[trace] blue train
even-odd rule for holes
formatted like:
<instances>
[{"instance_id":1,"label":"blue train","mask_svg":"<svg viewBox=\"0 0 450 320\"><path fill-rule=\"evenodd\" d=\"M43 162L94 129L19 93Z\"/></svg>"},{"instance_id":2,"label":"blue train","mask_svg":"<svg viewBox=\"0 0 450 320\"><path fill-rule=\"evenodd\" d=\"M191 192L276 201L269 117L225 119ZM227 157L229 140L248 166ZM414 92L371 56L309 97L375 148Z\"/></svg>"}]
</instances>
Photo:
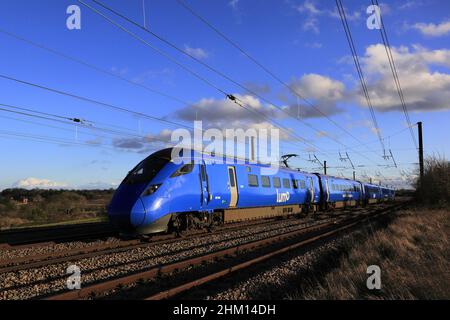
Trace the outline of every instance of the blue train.
<instances>
[{"instance_id":1,"label":"blue train","mask_svg":"<svg viewBox=\"0 0 450 320\"><path fill-rule=\"evenodd\" d=\"M313 212L338 208L355 207L394 199L395 193L393 189L321 174L303 172L281 166L277 173L272 175L263 175L269 165L244 162L234 159L225 159L192 151L189 155L182 155L174 162L172 158L172 147L158 151L146 158L133 169L129 173L116 191L108 208L109 219L124 234L142 235L172 231L180 231L193 228L203 228L225 223L244 220Z\"/></svg>"}]
</instances>

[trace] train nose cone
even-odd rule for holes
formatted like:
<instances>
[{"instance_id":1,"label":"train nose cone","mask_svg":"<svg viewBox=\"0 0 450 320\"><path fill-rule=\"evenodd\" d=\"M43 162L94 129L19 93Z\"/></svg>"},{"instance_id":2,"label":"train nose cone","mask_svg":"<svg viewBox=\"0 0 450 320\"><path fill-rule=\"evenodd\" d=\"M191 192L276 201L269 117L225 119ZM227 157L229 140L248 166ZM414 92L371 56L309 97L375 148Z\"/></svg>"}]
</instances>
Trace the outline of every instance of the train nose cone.
<instances>
[{"instance_id":1,"label":"train nose cone","mask_svg":"<svg viewBox=\"0 0 450 320\"><path fill-rule=\"evenodd\" d=\"M130 219L131 224L136 227L137 227L143 224L145 219L146 212L145 207L141 199L139 198L134 205L131 210Z\"/></svg>"}]
</instances>

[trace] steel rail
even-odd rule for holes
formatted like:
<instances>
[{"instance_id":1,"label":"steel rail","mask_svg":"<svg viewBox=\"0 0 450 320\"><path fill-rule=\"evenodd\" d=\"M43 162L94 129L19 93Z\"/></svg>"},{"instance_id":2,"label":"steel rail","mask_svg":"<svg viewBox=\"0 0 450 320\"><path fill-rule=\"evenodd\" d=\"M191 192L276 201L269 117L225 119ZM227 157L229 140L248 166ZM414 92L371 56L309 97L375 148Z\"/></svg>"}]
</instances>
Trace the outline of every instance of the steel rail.
<instances>
[{"instance_id":1,"label":"steel rail","mask_svg":"<svg viewBox=\"0 0 450 320\"><path fill-rule=\"evenodd\" d=\"M155 300L168 299L191 289L213 281L248 267L252 266L269 259L295 249L298 249L329 238L373 218L382 216L391 212L405 205L404 203L402 204L382 209L381 209L369 216L362 219L357 219L356 221L344 223L344 225L318 235L308 238L296 243L288 245L257 257L219 271L183 284L167 290L162 291L144 299L147 300Z\"/></svg>"},{"instance_id":2,"label":"steel rail","mask_svg":"<svg viewBox=\"0 0 450 320\"><path fill-rule=\"evenodd\" d=\"M91 285L75 291L69 291L43 298L46 300L71 300L87 298L106 292L110 291L118 287L132 284L140 280L149 280L165 274L169 274L175 271L184 269L192 265L198 265L205 262L211 261L241 252L245 250L250 250L262 246L270 244L289 238L310 232L314 232L327 227L333 226L335 222L325 222L317 225L306 227L295 230L279 235L274 236L237 245L229 248L223 249L206 254L178 261L173 263L165 264L153 267L148 270Z\"/></svg>"},{"instance_id":3,"label":"steel rail","mask_svg":"<svg viewBox=\"0 0 450 320\"><path fill-rule=\"evenodd\" d=\"M95 246L76 248L64 251L47 253L30 256L26 256L0 260L0 274L10 272L40 267L72 260L78 260L86 258L129 250L139 248L171 243L182 240L189 240L209 234L211 233L207 231L194 232L182 237L175 237L172 235L166 235L156 236L158 240L149 242L155 238L148 239L148 243L138 239L125 241L112 244L102 244ZM270 218L251 223L247 222L235 223L219 228L214 234L219 234L246 229L246 228L258 226L271 226L281 223L275 218ZM298 224L307 224L311 220L306 220Z\"/></svg>"}]
</instances>

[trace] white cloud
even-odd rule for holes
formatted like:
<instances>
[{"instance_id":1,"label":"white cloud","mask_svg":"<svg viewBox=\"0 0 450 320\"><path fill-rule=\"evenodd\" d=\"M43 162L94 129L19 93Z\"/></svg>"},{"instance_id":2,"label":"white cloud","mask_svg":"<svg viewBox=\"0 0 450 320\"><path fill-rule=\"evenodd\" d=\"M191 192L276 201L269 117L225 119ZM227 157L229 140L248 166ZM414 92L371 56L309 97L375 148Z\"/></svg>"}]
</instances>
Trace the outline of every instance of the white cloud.
<instances>
[{"instance_id":1,"label":"white cloud","mask_svg":"<svg viewBox=\"0 0 450 320\"><path fill-rule=\"evenodd\" d=\"M449 34L450 34L450 21L446 21L438 24L430 23L417 23L413 25L413 28L420 31L423 35L432 37L436 37L443 36Z\"/></svg>"},{"instance_id":2,"label":"white cloud","mask_svg":"<svg viewBox=\"0 0 450 320\"><path fill-rule=\"evenodd\" d=\"M410 0L412 1L407 1L402 3L398 8L401 10L410 9L418 7L424 5L424 2L419 0Z\"/></svg>"},{"instance_id":3,"label":"white cloud","mask_svg":"<svg viewBox=\"0 0 450 320\"><path fill-rule=\"evenodd\" d=\"M209 53L205 50L201 48L194 48L187 45L184 46L184 50L187 54L191 55L200 60L205 59L209 57Z\"/></svg>"},{"instance_id":4,"label":"white cloud","mask_svg":"<svg viewBox=\"0 0 450 320\"><path fill-rule=\"evenodd\" d=\"M319 8L316 1L310 0L305 0L302 4L298 5L293 5L294 10L305 16L304 21L302 25L303 30L307 31L311 31L316 34L320 33L320 25L319 16L336 18L341 19L337 8L331 9L332 10ZM360 10L351 11L345 8L346 17L348 21L356 21L360 20L362 16Z\"/></svg>"},{"instance_id":5,"label":"white cloud","mask_svg":"<svg viewBox=\"0 0 450 320\"><path fill-rule=\"evenodd\" d=\"M234 16L235 23L240 24L242 23L242 12L239 7L240 7L239 4L240 0L232 0L228 1L228 6L231 8L233 16Z\"/></svg>"},{"instance_id":6,"label":"white cloud","mask_svg":"<svg viewBox=\"0 0 450 320\"><path fill-rule=\"evenodd\" d=\"M323 12L317 8L316 4L313 1L307 0L302 4L297 6L296 9L301 13L308 13L312 15L316 15L324 13Z\"/></svg>"},{"instance_id":7,"label":"white cloud","mask_svg":"<svg viewBox=\"0 0 450 320\"><path fill-rule=\"evenodd\" d=\"M20 180L13 184L13 187L17 188L32 189L55 189L66 188L69 186L65 183L59 182L48 180L50 179L40 179L32 177L31 177L24 179Z\"/></svg>"},{"instance_id":8,"label":"white cloud","mask_svg":"<svg viewBox=\"0 0 450 320\"><path fill-rule=\"evenodd\" d=\"M303 30L307 31L311 31L315 33L316 34L320 33L319 24L319 20L316 18L312 17L308 17L304 23L303 24Z\"/></svg>"},{"instance_id":9,"label":"white cloud","mask_svg":"<svg viewBox=\"0 0 450 320\"><path fill-rule=\"evenodd\" d=\"M347 8L344 5L345 16L348 22L349 21L357 21L361 19L361 12L356 10L352 12ZM328 15L333 18L340 19L341 19L340 16L339 12L336 7L333 10L327 11Z\"/></svg>"},{"instance_id":10,"label":"white cloud","mask_svg":"<svg viewBox=\"0 0 450 320\"><path fill-rule=\"evenodd\" d=\"M323 99L324 100L335 101L343 99L345 89L345 85L341 82L325 76L317 74L307 74L297 81L294 81L293 86L294 88L299 90L304 96L315 99L319 100Z\"/></svg>"},{"instance_id":11,"label":"white cloud","mask_svg":"<svg viewBox=\"0 0 450 320\"><path fill-rule=\"evenodd\" d=\"M290 85L294 91L304 97L313 104L323 113L329 116L341 112L341 110L336 106L337 102L346 100L346 86L341 82L325 76L317 74L305 74L301 78L291 81ZM297 101L297 95L292 94L289 105L289 113L292 115L300 115L301 118L305 118L322 117L323 115L314 108L300 100L300 111Z\"/></svg>"},{"instance_id":12,"label":"white cloud","mask_svg":"<svg viewBox=\"0 0 450 320\"><path fill-rule=\"evenodd\" d=\"M204 98L193 104L177 111L175 116L180 119L191 122L195 120L204 120L210 125L218 128L223 127L247 127L248 123L252 123L264 121L264 117L279 118L281 111L271 105L263 104L258 98L248 95L235 94L234 96L240 100L245 108L241 107L235 103L226 98L222 99ZM258 116L258 113L263 115L265 116Z\"/></svg>"},{"instance_id":13,"label":"white cloud","mask_svg":"<svg viewBox=\"0 0 450 320\"><path fill-rule=\"evenodd\" d=\"M450 50L429 50L420 46L412 46L412 48L406 47L392 48L392 51L407 106L410 111L419 111L450 110L450 74L440 71L432 71L429 65L434 65L450 67ZM362 59L365 72L369 85L369 91L374 107L381 111L401 110L401 105L386 55L385 48L382 44L369 46L366 50L365 55ZM365 101L361 92L357 93L360 105L365 105Z\"/></svg>"},{"instance_id":14,"label":"white cloud","mask_svg":"<svg viewBox=\"0 0 450 320\"><path fill-rule=\"evenodd\" d=\"M234 9L237 9L237 6L239 2L239 0L230 0L228 4L228 5Z\"/></svg>"},{"instance_id":15,"label":"white cloud","mask_svg":"<svg viewBox=\"0 0 450 320\"><path fill-rule=\"evenodd\" d=\"M171 140L171 136L172 130L165 129L156 134L148 134L144 136L140 137L124 138L119 138L113 139L112 143L114 147L121 149L130 150L136 150L146 153L156 148L166 147L170 145Z\"/></svg>"}]
</instances>

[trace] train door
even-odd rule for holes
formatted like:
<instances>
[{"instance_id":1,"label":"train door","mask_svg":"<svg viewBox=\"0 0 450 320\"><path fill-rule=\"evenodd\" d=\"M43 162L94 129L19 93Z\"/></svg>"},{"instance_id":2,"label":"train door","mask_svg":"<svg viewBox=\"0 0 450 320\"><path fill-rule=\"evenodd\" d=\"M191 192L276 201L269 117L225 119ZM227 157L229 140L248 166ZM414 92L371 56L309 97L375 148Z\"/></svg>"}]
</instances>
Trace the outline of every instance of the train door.
<instances>
[{"instance_id":1,"label":"train door","mask_svg":"<svg viewBox=\"0 0 450 320\"><path fill-rule=\"evenodd\" d=\"M238 200L238 191L236 175L235 168L234 166L229 166L228 169L229 187L231 196L230 198L230 202L229 206L232 207L236 207Z\"/></svg>"},{"instance_id":2,"label":"train door","mask_svg":"<svg viewBox=\"0 0 450 320\"><path fill-rule=\"evenodd\" d=\"M364 186L360 181L358 184L359 194L359 198L360 196L359 201L360 205L364 206L365 204L365 197L366 199Z\"/></svg>"},{"instance_id":3,"label":"train door","mask_svg":"<svg viewBox=\"0 0 450 320\"><path fill-rule=\"evenodd\" d=\"M203 162L200 166L200 174L199 172L200 177L201 199L200 198L201 204L201 208L205 208L208 204L210 200L210 194L209 181L206 166Z\"/></svg>"},{"instance_id":4,"label":"train door","mask_svg":"<svg viewBox=\"0 0 450 320\"><path fill-rule=\"evenodd\" d=\"M324 178L325 182L325 187L326 197L326 201L329 202L330 202L330 195L329 182L327 178Z\"/></svg>"},{"instance_id":5,"label":"train door","mask_svg":"<svg viewBox=\"0 0 450 320\"><path fill-rule=\"evenodd\" d=\"M309 193L310 199L309 197L310 204L313 204L315 201L315 192L314 183L312 177L310 177L308 178L309 182Z\"/></svg>"}]
</instances>

